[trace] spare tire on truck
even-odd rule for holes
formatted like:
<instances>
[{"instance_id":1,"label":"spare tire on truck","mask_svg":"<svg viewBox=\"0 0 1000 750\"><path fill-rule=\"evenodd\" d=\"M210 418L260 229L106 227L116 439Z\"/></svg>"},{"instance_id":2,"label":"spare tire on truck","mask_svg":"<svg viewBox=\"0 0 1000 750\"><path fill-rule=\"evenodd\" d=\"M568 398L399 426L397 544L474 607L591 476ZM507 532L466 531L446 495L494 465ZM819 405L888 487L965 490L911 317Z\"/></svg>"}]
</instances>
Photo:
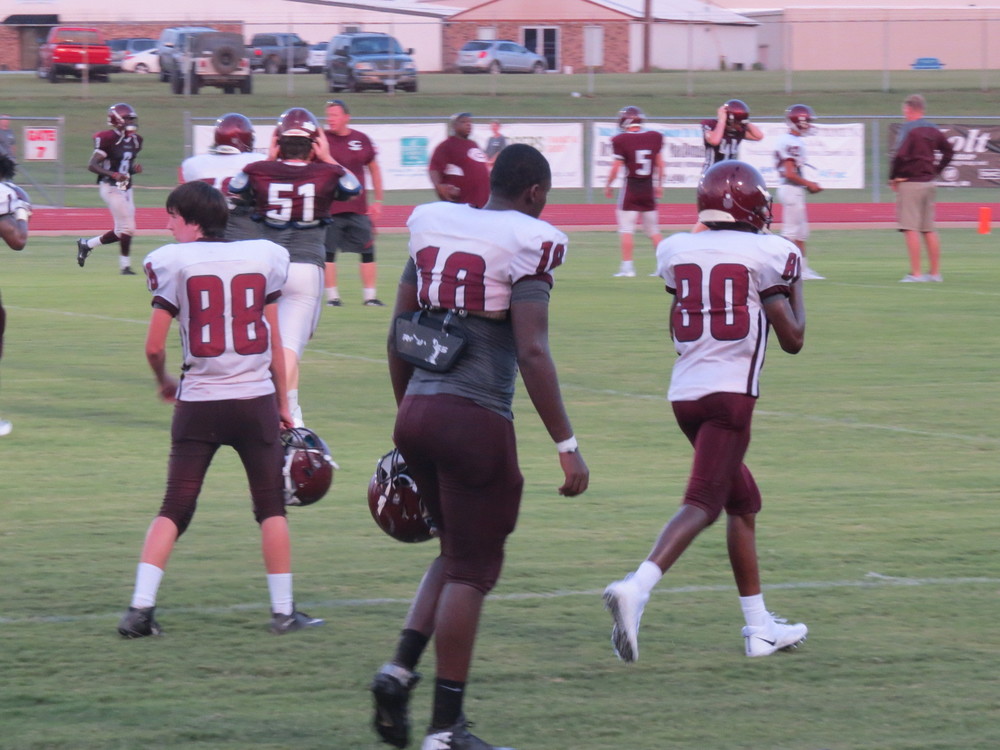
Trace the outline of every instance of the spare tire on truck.
<instances>
[{"instance_id":1,"label":"spare tire on truck","mask_svg":"<svg viewBox=\"0 0 1000 750\"><path fill-rule=\"evenodd\" d=\"M239 68L240 62L242 55L242 50L228 44L223 44L212 51L212 62L215 69L218 74L225 75L231 74Z\"/></svg>"}]
</instances>

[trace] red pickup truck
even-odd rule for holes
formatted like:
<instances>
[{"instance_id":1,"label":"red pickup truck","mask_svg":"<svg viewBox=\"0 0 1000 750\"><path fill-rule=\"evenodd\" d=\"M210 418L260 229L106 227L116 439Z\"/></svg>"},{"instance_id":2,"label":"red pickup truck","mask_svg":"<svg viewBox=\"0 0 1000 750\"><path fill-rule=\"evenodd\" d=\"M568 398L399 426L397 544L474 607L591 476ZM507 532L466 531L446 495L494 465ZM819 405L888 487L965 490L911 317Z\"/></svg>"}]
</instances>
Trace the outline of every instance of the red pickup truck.
<instances>
[{"instance_id":1,"label":"red pickup truck","mask_svg":"<svg viewBox=\"0 0 1000 750\"><path fill-rule=\"evenodd\" d=\"M100 31L95 28L56 26L51 29L45 42L39 48L38 76L56 83L60 76L72 76L81 80L86 73L90 80L108 81L112 67L111 58L111 50Z\"/></svg>"}]
</instances>

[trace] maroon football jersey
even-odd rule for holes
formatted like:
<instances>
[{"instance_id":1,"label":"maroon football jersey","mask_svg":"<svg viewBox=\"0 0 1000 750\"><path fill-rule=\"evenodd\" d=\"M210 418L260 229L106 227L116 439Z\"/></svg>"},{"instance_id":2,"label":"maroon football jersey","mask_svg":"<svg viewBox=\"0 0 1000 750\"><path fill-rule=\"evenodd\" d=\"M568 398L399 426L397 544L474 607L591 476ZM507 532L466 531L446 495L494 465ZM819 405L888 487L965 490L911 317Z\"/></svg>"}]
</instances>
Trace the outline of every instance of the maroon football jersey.
<instances>
[{"instance_id":1,"label":"maroon football jersey","mask_svg":"<svg viewBox=\"0 0 1000 750\"><path fill-rule=\"evenodd\" d=\"M265 224L277 228L293 227L302 228L317 226L330 214L330 207L337 192L339 179L345 172L342 166L321 162L310 162L258 161L245 165L243 170L248 177L256 214L262 216Z\"/></svg>"},{"instance_id":2,"label":"maroon football jersey","mask_svg":"<svg viewBox=\"0 0 1000 750\"><path fill-rule=\"evenodd\" d=\"M482 208L488 200L490 192L489 183L490 179L486 156L476 143L470 139L457 136L451 136L436 147L431 158L429 169L441 173L443 182L459 187L460 193L456 202L470 204L477 208Z\"/></svg>"},{"instance_id":3,"label":"maroon football jersey","mask_svg":"<svg viewBox=\"0 0 1000 750\"><path fill-rule=\"evenodd\" d=\"M376 159L377 149L368 136L352 128L346 135L337 135L330 130L325 131L329 145L331 157L354 174L363 187L365 184L365 167ZM350 213L365 214L367 210L367 190L363 190L357 197L347 201L337 201L332 204L331 214Z\"/></svg>"},{"instance_id":4,"label":"maroon football jersey","mask_svg":"<svg viewBox=\"0 0 1000 750\"><path fill-rule=\"evenodd\" d=\"M142 136L135 133L123 134L115 130L106 130L94 134L95 151L105 155L101 166L106 170L123 174L129 177L126 187L131 187L131 172L134 167L136 157L141 150L143 141ZM96 182L111 182L108 178L98 175Z\"/></svg>"},{"instance_id":5,"label":"maroon football jersey","mask_svg":"<svg viewBox=\"0 0 1000 750\"><path fill-rule=\"evenodd\" d=\"M742 125L737 128L726 128L718 145L711 145L705 137L714 130L719 120L713 118L701 121L705 149L705 159L703 171L717 163L729 159L738 159L740 145L746 134L746 128Z\"/></svg>"},{"instance_id":6,"label":"maroon football jersey","mask_svg":"<svg viewBox=\"0 0 1000 750\"><path fill-rule=\"evenodd\" d=\"M619 192L619 208L628 211L655 211L656 205L653 179L655 158L662 150L663 136L659 131L644 130L634 132L630 131L617 134L611 140L614 157L622 162L625 168L625 180L623 189Z\"/></svg>"}]
</instances>

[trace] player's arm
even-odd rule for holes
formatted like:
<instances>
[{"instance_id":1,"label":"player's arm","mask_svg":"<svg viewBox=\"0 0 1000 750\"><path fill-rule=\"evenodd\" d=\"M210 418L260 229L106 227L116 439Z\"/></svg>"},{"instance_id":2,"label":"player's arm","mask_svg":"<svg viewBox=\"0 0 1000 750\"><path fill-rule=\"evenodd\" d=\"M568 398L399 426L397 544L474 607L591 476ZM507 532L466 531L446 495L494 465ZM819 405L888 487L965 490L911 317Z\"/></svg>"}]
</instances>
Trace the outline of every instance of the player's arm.
<instances>
[{"instance_id":1,"label":"player's arm","mask_svg":"<svg viewBox=\"0 0 1000 750\"><path fill-rule=\"evenodd\" d=\"M8 214L0 218L0 236L9 247L16 251L22 250L26 245L28 237L28 225L26 220L20 219L16 219L14 214Z\"/></svg>"},{"instance_id":2,"label":"player's arm","mask_svg":"<svg viewBox=\"0 0 1000 750\"><path fill-rule=\"evenodd\" d=\"M653 158L653 180L654 194L657 200L662 198L665 175L665 164L661 152L657 152Z\"/></svg>"},{"instance_id":3,"label":"player's arm","mask_svg":"<svg viewBox=\"0 0 1000 750\"><path fill-rule=\"evenodd\" d=\"M376 158L373 158L367 166L369 174L371 178L374 200L369 203L367 212L373 222L377 222L381 216L383 205L383 186L381 169Z\"/></svg>"},{"instance_id":4,"label":"player's arm","mask_svg":"<svg viewBox=\"0 0 1000 750\"><path fill-rule=\"evenodd\" d=\"M289 409L285 363L285 352L281 339L278 317L278 306L275 301L265 306L264 311L265 318L270 328L270 338L271 360L269 368L272 381L274 385L280 423L282 428L289 429L294 426L294 421Z\"/></svg>"},{"instance_id":5,"label":"player's arm","mask_svg":"<svg viewBox=\"0 0 1000 750\"><path fill-rule=\"evenodd\" d=\"M806 324L806 315L802 290L802 282L800 278L796 278L790 285L790 293L788 297L781 294L771 295L762 301L765 314L778 339L780 345L783 351L792 354L798 353L803 347Z\"/></svg>"},{"instance_id":6,"label":"player's arm","mask_svg":"<svg viewBox=\"0 0 1000 750\"><path fill-rule=\"evenodd\" d=\"M808 180L802 175L793 158L784 158L779 167L779 171L788 183L804 187L811 193L819 193L822 189L818 183Z\"/></svg>"},{"instance_id":7,"label":"player's arm","mask_svg":"<svg viewBox=\"0 0 1000 750\"><path fill-rule=\"evenodd\" d=\"M613 186L623 161L617 157L614 158L605 186L604 193L606 198L611 198L613 194Z\"/></svg>"},{"instance_id":8,"label":"player's arm","mask_svg":"<svg viewBox=\"0 0 1000 750\"><path fill-rule=\"evenodd\" d=\"M763 133L755 124L748 120L744 121L745 128L744 139L754 141L761 141L764 137Z\"/></svg>"},{"instance_id":9,"label":"player's arm","mask_svg":"<svg viewBox=\"0 0 1000 750\"><path fill-rule=\"evenodd\" d=\"M510 311L519 371L529 396L535 409L552 439L558 444L573 438L573 429L564 407L555 366L551 356L548 339L548 304L540 301L512 302ZM589 485L589 471L578 449L558 452L560 465L564 473L564 481L558 493L570 497L583 493Z\"/></svg>"},{"instance_id":10,"label":"player's arm","mask_svg":"<svg viewBox=\"0 0 1000 750\"><path fill-rule=\"evenodd\" d=\"M98 149L94 151L88 164L88 170L93 173L112 180L118 182L125 179L126 175L106 169L103 165L106 155L104 151Z\"/></svg>"},{"instance_id":11,"label":"player's arm","mask_svg":"<svg viewBox=\"0 0 1000 750\"><path fill-rule=\"evenodd\" d=\"M145 347L147 361L156 379L158 394L165 402L172 402L176 401L177 380L166 373L166 345L167 337L173 318L168 311L160 307L154 307L149 322Z\"/></svg>"},{"instance_id":12,"label":"player's arm","mask_svg":"<svg viewBox=\"0 0 1000 750\"><path fill-rule=\"evenodd\" d=\"M398 286L394 310L391 320L387 340L387 357L390 379L397 405L402 402L409 381L415 367L397 356L395 347L394 324L395 318L402 314L414 312L420 308L418 300L416 284L402 279ZM407 264L412 266L413 260L409 259Z\"/></svg>"},{"instance_id":13,"label":"player's arm","mask_svg":"<svg viewBox=\"0 0 1000 750\"><path fill-rule=\"evenodd\" d=\"M457 186L444 182L442 172L436 169L429 169L429 176L433 186L437 194L442 200L452 202L456 201L459 197L460 191Z\"/></svg>"},{"instance_id":14,"label":"player's arm","mask_svg":"<svg viewBox=\"0 0 1000 750\"><path fill-rule=\"evenodd\" d=\"M704 139L706 143L712 146L718 146L722 141L728 117L728 112L724 103L717 111L716 123L713 129L704 131Z\"/></svg>"}]
</instances>

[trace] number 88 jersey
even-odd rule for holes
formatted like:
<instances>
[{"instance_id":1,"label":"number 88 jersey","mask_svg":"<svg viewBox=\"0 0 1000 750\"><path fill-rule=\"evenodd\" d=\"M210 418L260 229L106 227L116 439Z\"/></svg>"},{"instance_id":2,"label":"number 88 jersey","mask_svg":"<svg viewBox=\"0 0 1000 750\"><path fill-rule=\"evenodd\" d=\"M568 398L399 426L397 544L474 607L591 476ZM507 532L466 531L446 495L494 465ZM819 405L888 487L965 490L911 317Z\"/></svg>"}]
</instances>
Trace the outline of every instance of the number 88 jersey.
<instances>
[{"instance_id":1,"label":"number 88 jersey","mask_svg":"<svg viewBox=\"0 0 1000 750\"><path fill-rule=\"evenodd\" d=\"M177 399L185 401L201 401L254 398L275 392L269 369L271 363L270 328L264 315L265 306L279 297L287 276L289 263L288 252L276 243L255 239L235 242L203 241L166 245L148 254L143 263L154 306L167 310L179 323L183 355L183 376Z\"/></svg>"},{"instance_id":2,"label":"number 88 jersey","mask_svg":"<svg viewBox=\"0 0 1000 750\"><path fill-rule=\"evenodd\" d=\"M791 283L800 275L801 253L793 243L776 235L730 230L709 230L696 233L678 233L661 242L657 250L658 274L664 279L667 291L675 296L672 308L671 330L679 359L674 363L668 397L672 401L696 400L711 393L736 393L757 397L769 329L762 301L773 294L789 295Z\"/></svg>"}]
</instances>

